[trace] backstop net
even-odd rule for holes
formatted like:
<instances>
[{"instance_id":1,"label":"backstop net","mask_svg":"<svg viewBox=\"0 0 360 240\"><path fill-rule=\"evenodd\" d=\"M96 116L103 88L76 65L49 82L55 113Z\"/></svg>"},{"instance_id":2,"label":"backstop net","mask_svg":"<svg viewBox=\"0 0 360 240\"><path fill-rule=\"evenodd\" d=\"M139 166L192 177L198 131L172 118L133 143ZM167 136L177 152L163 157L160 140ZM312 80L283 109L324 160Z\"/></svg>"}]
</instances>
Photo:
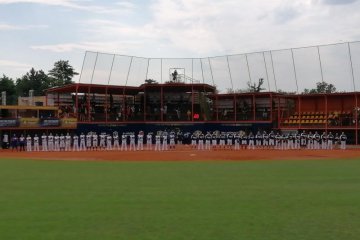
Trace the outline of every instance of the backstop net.
<instances>
[{"instance_id":1,"label":"backstop net","mask_svg":"<svg viewBox=\"0 0 360 240\"><path fill-rule=\"evenodd\" d=\"M263 91L301 93L306 89L314 89L317 82L325 82L334 85L339 92L345 92L360 91L360 42L341 43L286 49L202 58L150 58L95 52L86 52L79 81L81 83L129 86L139 86L147 80L153 80L162 83L174 81L173 71L177 71L176 81L186 83L204 83L215 86L220 93L241 92L246 92L251 84L256 83L263 78Z\"/></svg>"}]
</instances>

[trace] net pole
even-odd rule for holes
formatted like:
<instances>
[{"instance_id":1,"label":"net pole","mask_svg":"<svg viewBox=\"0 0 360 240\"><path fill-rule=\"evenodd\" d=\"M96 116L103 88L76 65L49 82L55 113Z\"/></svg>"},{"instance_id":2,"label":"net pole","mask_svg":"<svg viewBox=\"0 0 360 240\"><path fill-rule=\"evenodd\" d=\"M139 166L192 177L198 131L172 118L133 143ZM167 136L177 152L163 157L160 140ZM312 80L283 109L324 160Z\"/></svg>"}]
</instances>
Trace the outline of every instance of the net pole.
<instances>
[{"instance_id":1,"label":"net pole","mask_svg":"<svg viewBox=\"0 0 360 240\"><path fill-rule=\"evenodd\" d=\"M202 75L203 83L205 83L204 79L204 75L203 66L202 59L200 59L201 67Z\"/></svg>"},{"instance_id":2,"label":"net pole","mask_svg":"<svg viewBox=\"0 0 360 240\"><path fill-rule=\"evenodd\" d=\"M163 59L161 58L160 64L161 62L160 66L161 64L160 68L161 76L161 84L163 81Z\"/></svg>"},{"instance_id":3,"label":"net pole","mask_svg":"<svg viewBox=\"0 0 360 240\"><path fill-rule=\"evenodd\" d=\"M125 86L127 86L128 81L131 68L133 60L133 57L131 57L131 58L128 70L126 80ZM124 89L125 91L125 88Z\"/></svg>"},{"instance_id":4,"label":"net pole","mask_svg":"<svg viewBox=\"0 0 360 240\"><path fill-rule=\"evenodd\" d=\"M212 68L210 60L210 58L208 58L209 68L210 66L210 71L212 79L213 84L215 87L215 84L213 74Z\"/></svg>"},{"instance_id":5,"label":"net pole","mask_svg":"<svg viewBox=\"0 0 360 240\"><path fill-rule=\"evenodd\" d=\"M298 84L297 75L295 63L294 54L293 49L291 49L292 60L293 64L294 75L296 84L296 89L297 93L299 93Z\"/></svg>"},{"instance_id":6,"label":"net pole","mask_svg":"<svg viewBox=\"0 0 360 240\"><path fill-rule=\"evenodd\" d=\"M193 68L194 64L194 60L192 57L191 61L192 59L192 66L191 67L192 71L192 75L191 80L193 84L194 81L194 73Z\"/></svg>"},{"instance_id":7,"label":"net pole","mask_svg":"<svg viewBox=\"0 0 360 240\"><path fill-rule=\"evenodd\" d=\"M112 74L113 67L115 59L115 55L114 53L113 58L110 70L108 81L108 86L110 83L110 82Z\"/></svg>"},{"instance_id":8,"label":"net pole","mask_svg":"<svg viewBox=\"0 0 360 240\"><path fill-rule=\"evenodd\" d=\"M86 51L85 54L82 64L81 72L80 72L78 84L79 83L81 82L81 79L84 67L85 61L85 60L87 56L88 51Z\"/></svg>"},{"instance_id":9,"label":"net pole","mask_svg":"<svg viewBox=\"0 0 360 240\"><path fill-rule=\"evenodd\" d=\"M229 73L229 75L231 83L232 90L234 93L234 89L232 77L231 70L229 62L228 56L226 56L228 69Z\"/></svg>"},{"instance_id":10,"label":"net pole","mask_svg":"<svg viewBox=\"0 0 360 240\"><path fill-rule=\"evenodd\" d=\"M351 50L350 44L348 41L347 46L348 44L348 49L350 64L352 77L353 85L353 90L356 91L355 80L354 74L353 63L352 59Z\"/></svg>"},{"instance_id":11,"label":"net pole","mask_svg":"<svg viewBox=\"0 0 360 240\"><path fill-rule=\"evenodd\" d=\"M246 63L247 65L248 73L250 84L251 86L252 82L250 70L248 59L247 54L245 54Z\"/></svg>"},{"instance_id":12,"label":"net pole","mask_svg":"<svg viewBox=\"0 0 360 240\"><path fill-rule=\"evenodd\" d=\"M97 51L96 55L96 59L95 60L93 69L91 78L91 82L90 82L92 85L95 70L96 68L98 57L99 53Z\"/></svg>"},{"instance_id":13,"label":"net pole","mask_svg":"<svg viewBox=\"0 0 360 240\"><path fill-rule=\"evenodd\" d=\"M274 78L275 88L277 92L278 90L277 83L275 71L273 59L272 51L270 51L271 62L272 68Z\"/></svg>"},{"instance_id":14,"label":"net pole","mask_svg":"<svg viewBox=\"0 0 360 240\"><path fill-rule=\"evenodd\" d=\"M149 68L150 58L148 58L147 65L147 67L145 79L146 81L148 78L148 72Z\"/></svg>"},{"instance_id":15,"label":"net pole","mask_svg":"<svg viewBox=\"0 0 360 240\"><path fill-rule=\"evenodd\" d=\"M317 46L318 55L319 61L319 63L321 75L322 82L324 82L323 71L321 59L320 50L319 46Z\"/></svg>"},{"instance_id":16,"label":"net pole","mask_svg":"<svg viewBox=\"0 0 360 240\"><path fill-rule=\"evenodd\" d=\"M268 72L267 65L265 57L265 52L262 52L263 56L264 63L266 74L268 86L269 91L271 91L270 86L270 84Z\"/></svg>"}]
</instances>

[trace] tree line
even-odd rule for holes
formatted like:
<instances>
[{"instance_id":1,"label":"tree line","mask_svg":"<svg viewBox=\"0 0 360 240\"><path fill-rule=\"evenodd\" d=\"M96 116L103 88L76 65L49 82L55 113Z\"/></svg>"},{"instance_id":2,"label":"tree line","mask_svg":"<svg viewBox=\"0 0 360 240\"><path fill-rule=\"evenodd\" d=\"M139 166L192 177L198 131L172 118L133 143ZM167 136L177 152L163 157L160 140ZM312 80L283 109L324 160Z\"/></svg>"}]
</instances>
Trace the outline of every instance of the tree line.
<instances>
[{"instance_id":1,"label":"tree line","mask_svg":"<svg viewBox=\"0 0 360 240\"><path fill-rule=\"evenodd\" d=\"M337 92L336 87L332 84L330 84L326 82L317 82L315 88L309 89L305 88L302 93L303 94L308 94L327 93L333 93ZM252 83L251 81L247 82L247 88L245 89L240 89L234 90L230 88L226 89L227 93L241 93L256 92L260 92L266 89L261 86L264 84L264 79L260 78L256 84L256 82ZM295 92L288 92L278 89L277 93L292 94L297 93Z\"/></svg>"},{"instance_id":2,"label":"tree line","mask_svg":"<svg viewBox=\"0 0 360 240\"><path fill-rule=\"evenodd\" d=\"M58 87L73 83L72 78L78 74L74 69L69 63L69 61L61 60L54 63L54 67L46 73L42 70L36 70L32 68L26 73L22 77L15 79L10 78L4 74L0 78L0 92L6 91L7 97L7 105L17 104L18 97L24 97L28 96L30 90L34 90L34 96L43 96L46 89L54 87Z\"/></svg>"}]
</instances>

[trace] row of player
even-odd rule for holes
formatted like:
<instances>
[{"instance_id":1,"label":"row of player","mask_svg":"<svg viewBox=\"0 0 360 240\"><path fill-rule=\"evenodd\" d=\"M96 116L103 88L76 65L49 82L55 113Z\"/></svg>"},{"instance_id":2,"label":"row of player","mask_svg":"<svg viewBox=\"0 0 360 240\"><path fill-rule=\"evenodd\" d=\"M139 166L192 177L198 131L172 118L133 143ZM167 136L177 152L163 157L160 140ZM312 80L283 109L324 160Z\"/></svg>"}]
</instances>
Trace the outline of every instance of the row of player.
<instances>
[{"instance_id":1,"label":"row of player","mask_svg":"<svg viewBox=\"0 0 360 240\"><path fill-rule=\"evenodd\" d=\"M333 144L339 144L341 149L346 149L346 142L347 138L344 133L333 135L330 131L327 135L324 131L321 135L316 132L313 134L309 132L282 134L271 131L269 134L265 132L258 132L254 135L253 133L246 134L245 132L207 132L206 134L196 131L189 136L192 148L201 150L218 149L233 149L247 148L251 149L260 148L291 149L298 149L302 148L313 149L333 149ZM136 137L135 133L122 133L120 138L117 132L113 132L112 135L104 133L98 134L91 132L86 135L82 133L80 136L67 134L67 135L49 134L48 136L44 134L40 137L36 135L32 138L30 135L17 137L15 134L11 139L10 145L13 150L28 151L40 151L40 139L41 141L41 151L78 151L106 149L107 150L144 150L145 137L144 132L140 131ZM154 136L151 132L146 135L146 150L153 150L153 143L155 143L154 150L163 150L174 149L176 144L181 144L184 137L181 133L172 132L169 133L165 132L158 133Z\"/></svg>"}]
</instances>

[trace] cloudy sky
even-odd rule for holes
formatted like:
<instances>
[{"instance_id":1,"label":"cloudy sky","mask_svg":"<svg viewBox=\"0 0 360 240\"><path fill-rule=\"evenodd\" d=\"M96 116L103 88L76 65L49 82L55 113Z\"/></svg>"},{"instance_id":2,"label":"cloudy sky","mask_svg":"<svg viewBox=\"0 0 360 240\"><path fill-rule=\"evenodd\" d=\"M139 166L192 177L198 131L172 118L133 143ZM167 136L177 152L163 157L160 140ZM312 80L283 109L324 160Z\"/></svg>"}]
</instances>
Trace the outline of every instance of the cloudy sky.
<instances>
[{"instance_id":1,"label":"cloudy sky","mask_svg":"<svg viewBox=\"0 0 360 240\"><path fill-rule=\"evenodd\" d=\"M355 0L206 0L89 0L0 0L0 72L13 77L19 77L31 67L48 71L56 60L61 59L68 60L80 72L84 55L86 50L149 57L202 57L313 45L360 40L360 1Z\"/></svg>"}]
</instances>

